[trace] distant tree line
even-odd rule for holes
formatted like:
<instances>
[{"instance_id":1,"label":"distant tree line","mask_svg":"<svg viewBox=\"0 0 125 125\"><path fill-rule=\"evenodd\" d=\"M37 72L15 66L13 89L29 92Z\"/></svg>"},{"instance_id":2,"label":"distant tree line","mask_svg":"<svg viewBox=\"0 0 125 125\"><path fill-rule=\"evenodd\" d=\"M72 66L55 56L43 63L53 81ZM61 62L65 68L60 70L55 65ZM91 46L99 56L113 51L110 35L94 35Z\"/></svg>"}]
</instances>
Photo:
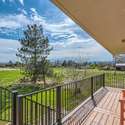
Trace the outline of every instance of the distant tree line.
<instances>
[{"instance_id":1,"label":"distant tree line","mask_svg":"<svg viewBox=\"0 0 125 125\"><path fill-rule=\"evenodd\" d=\"M64 61L60 60L57 60L55 61L51 64L55 67L62 67L60 66L67 67L72 67L82 69L80 68L84 68L87 67L85 68L96 69L108 69L106 70L110 69L114 69L114 65L113 62L89 62L85 61L87 62L82 62L82 63L78 61L77 62L73 60L62 60Z\"/></svg>"},{"instance_id":2,"label":"distant tree line","mask_svg":"<svg viewBox=\"0 0 125 125\"><path fill-rule=\"evenodd\" d=\"M15 62L14 62L10 60L9 62L5 63L0 63L0 67L3 68L10 67L11 68L15 68L20 67L21 63L17 61Z\"/></svg>"},{"instance_id":3,"label":"distant tree line","mask_svg":"<svg viewBox=\"0 0 125 125\"><path fill-rule=\"evenodd\" d=\"M81 68L81 67L86 65L88 63L86 62L82 63L74 61L75 60L67 60L59 61L61 60L57 60L53 62L53 66L57 67L56 66L68 67Z\"/></svg>"}]
</instances>

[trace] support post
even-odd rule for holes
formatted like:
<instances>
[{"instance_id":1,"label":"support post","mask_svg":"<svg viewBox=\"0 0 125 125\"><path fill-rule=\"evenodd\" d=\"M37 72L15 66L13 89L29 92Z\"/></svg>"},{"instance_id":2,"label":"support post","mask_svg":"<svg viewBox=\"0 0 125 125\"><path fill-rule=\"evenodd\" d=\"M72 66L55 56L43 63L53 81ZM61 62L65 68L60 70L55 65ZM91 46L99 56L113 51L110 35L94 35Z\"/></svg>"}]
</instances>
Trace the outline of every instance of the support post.
<instances>
[{"instance_id":1,"label":"support post","mask_svg":"<svg viewBox=\"0 0 125 125\"><path fill-rule=\"evenodd\" d=\"M17 98L18 92L17 91L13 91L12 94L12 125L18 125L16 124L17 118Z\"/></svg>"},{"instance_id":2,"label":"support post","mask_svg":"<svg viewBox=\"0 0 125 125\"><path fill-rule=\"evenodd\" d=\"M57 113L56 111L56 116L57 120L56 118L57 122L57 125L62 125L61 120L61 86L58 86L56 89L56 109Z\"/></svg>"},{"instance_id":3,"label":"support post","mask_svg":"<svg viewBox=\"0 0 125 125\"><path fill-rule=\"evenodd\" d=\"M18 95L20 96L17 96L17 125L23 125L23 100L22 95Z\"/></svg>"}]
</instances>

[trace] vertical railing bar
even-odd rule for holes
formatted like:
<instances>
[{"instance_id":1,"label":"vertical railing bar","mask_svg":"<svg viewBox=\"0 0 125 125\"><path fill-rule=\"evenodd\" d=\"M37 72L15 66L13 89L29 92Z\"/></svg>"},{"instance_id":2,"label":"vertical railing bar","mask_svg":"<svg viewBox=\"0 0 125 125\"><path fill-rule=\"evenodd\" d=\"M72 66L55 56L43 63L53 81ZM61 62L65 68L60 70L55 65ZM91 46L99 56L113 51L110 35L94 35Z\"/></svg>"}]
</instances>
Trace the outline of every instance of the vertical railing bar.
<instances>
[{"instance_id":1,"label":"vertical railing bar","mask_svg":"<svg viewBox=\"0 0 125 125\"><path fill-rule=\"evenodd\" d=\"M48 116L48 125L51 125L51 123L50 119L51 121L50 116L50 111L51 109L48 105L47 110L48 108L48 114L47 112Z\"/></svg>"},{"instance_id":2,"label":"vertical railing bar","mask_svg":"<svg viewBox=\"0 0 125 125\"><path fill-rule=\"evenodd\" d=\"M93 94L93 77L91 77L91 95L92 101L94 99Z\"/></svg>"},{"instance_id":3,"label":"vertical railing bar","mask_svg":"<svg viewBox=\"0 0 125 125\"><path fill-rule=\"evenodd\" d=\"M18 107L17 112L17 125L23 125L23 105L22 107L23 103L23 100L22 95L18 95L17 98L17 104L18 102L17 109Z\"/></svg>"},{"instance_id":4,"label":"vertical railing bar","mask_svg":"<svg viewBox=\"0 0 125 125\"><path fill-rule=\"evenodd\" d=\"M57 111L56 117L57 125L62 125L61 120L61 86L58 86L56 89L56 98L57 104L56 109L57 107L56 111Z\"/></svg>"},{"instance_id":5,"label":"vertical railing bar","mask_svg":"<svg viewBox=\"0 0 125 125\"><path fill-rule=\"evenodd\" d=\"M103 75L103 87L105 87L105 72Z\"/></svg>"},{"instance_id":6,"label":"vertical railing bar","mask_svg":"<svg viewBox=\"0 0 125 125\"><path fill-rule=\"evenodd\" d=\"M47 124L47 108L45 107L45 124ZM45 91L45 106L48 106L47 105L47 91Z\"/></svg>"},{"instance_id":7,"label":"vertical railing bar","mask_svg":"<svg viewBox=\"0 0 125 125\"><path fill-rule=\"evenodd\" d=\"M65 96L65 100L64 98L65 104L64 103L65 107L64 105L65 109L64 107L65 113L66 116L66 86L64 86L65 88L64 87Z\"/></svg>"},{"instance_id":8,"label":"vertical railing bar","mask_svg":"<svg viewBox=\"0 0 125 125\"><path fill-rule=\"evenodd\" d=\"M25 119L24 123L26 124L27 119L26 121L27 114L26 105L26 96L24 99L24 112L25 116L24 121Z\"/></svg>"},{"instance_id":9,"label":"vertical railing bar","mask_svg":"<svg viewBox=\"0 0 125 125\"><path fill-rule=\"evenodd\" d=\"M38 111L37 107L38 109L38 104L36 102L35 105L35 125L37 125L37 109Z\"/></svg>"},{"instance_id":10,"label":"vertical railing bar","mask_svg":"<svg viewBox=\"0 0 125 125\"><path fill-rule=\"evenodd\" d=\"M41 92L41 125L43 125L44 114L43 109L43 105L42 107L43 102L43 98L42 95L43 97L43 92Z\"/></svg>"},{"instance_id":11,"label":"vertical railing bar","mask_svg":"<svg viewBox=\"0 0 125 125\"><path fill-rule=\"evenodd\" d=\"M13 102L12 107L12 125L16 125L17 119L17 99L18 91L13 91L12 94L12 104Z\"/></svg>"},{"instance_id":12,"label":"vertical railing bar","mask_svg":"<svg viewBox=\"0 0 125 125\"><path fill-rule=\"evenodd\" d=\"M1 92L2 94L2 89L0 87L0 101L1 99L0 104L0 119L2 119L2 115L1 111L2 109L1 107L2 103L1 105L2 101L2 96Z\"/></svg>"},{"instance_id":13,"label":"vertical railing bar","mask_svg":"<svg viewBox=\"0 0 125 125\"><path fill-rule=\"evenodd\" d=\"M7 104L6 100L7 102L6 97L7 99L6 94L6 89L4 93L5 93L5 101L4 99L5 103L5 106L4 104L5 108L5 122L7 120L6 117L7 108Z\"/></svg>"},{"instance_id":14,"label":"vertical railing bar","mask_svg":"<svg viewBox=\"0 0 125 125\"><path fill-rule=\"evenodd\" d=\"M53 89L53 109L55 109L54 102L55 99L54 98L55 97L54 94L56 94L55 90ZM55 120L55 113L53 111L53 124Z\"/></svg>"},{"instance_id":15,"label":"vertical railing bar","mask_svg":"<svg viewBox=\"0 0 125 125\"><path fill-rule=\"evenodd\" d=\"M40 113L41 109L41 105L39 103L38 111L39 121L39 125L40 125L40 120L41 114Z\"/></svg>"},{"instance_id":16,"label":"vertical railing bar","mask_svg":"<svg viewBox=\"0 0 125 125\"><path fill-rule=\"evenodd\" d=\"M25 96L26 102L26 125L28 125L28 101Z\"/></svg>"},{"instance_id":17,"label":"vertical railing bar","mask_svg":"<svg viewBox=\"0 0 125 125\"><path fill-rule=\"evenodd\" d=\"M3 113L3 117L5 118L2 119L6 120L5 119L6 115L5 117L6 113L5 115L6 107L6 99L5 92L5 88L4 91L4 103L5 109Z\"/></svg>"}]
</instances>

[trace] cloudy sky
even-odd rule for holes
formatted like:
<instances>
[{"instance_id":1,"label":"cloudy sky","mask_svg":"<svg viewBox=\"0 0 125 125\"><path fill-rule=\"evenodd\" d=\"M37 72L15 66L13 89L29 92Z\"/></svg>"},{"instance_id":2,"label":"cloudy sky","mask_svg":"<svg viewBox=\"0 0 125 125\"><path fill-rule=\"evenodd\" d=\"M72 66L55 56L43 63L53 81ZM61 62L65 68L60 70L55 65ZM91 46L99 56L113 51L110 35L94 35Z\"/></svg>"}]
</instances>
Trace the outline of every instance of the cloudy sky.
<instances>
[{"instance_id":1,"label":"cloudy sky","mask_svg":"<svg viewBox=\"0 0 125 125\"><path fill-rule=\"evenodd\" d=\"M50 43L53 47L54 48L49 58L53 59L62 58L71 58L82 57L90 61L111 61L112 59L112 55L105 49L92 38L83 30L68 17L54 5L49 1L51 0L0 0L0 62L8 62L9 60L16 61L17 59L15 55L17 51L17 50L20 46L18 39L22 37L23 31L26 28L27 24L35 24L33 23L42 24L43 26L45 35L47 35L49 39Z\"/></svg>"}]
</instances>

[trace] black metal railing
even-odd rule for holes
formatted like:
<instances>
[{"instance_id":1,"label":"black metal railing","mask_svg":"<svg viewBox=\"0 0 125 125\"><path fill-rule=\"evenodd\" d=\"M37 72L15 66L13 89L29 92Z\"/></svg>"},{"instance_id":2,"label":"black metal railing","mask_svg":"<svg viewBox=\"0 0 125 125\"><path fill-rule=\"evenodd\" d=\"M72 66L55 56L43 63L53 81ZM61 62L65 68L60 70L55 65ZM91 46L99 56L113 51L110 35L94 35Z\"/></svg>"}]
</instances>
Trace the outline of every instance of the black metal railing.
<instances>
[{"instance_id":1,"label":"black metal railing","mask_svg":"<svg viewBox=\"0 0 125 125\"><path fill-rule=\"evenodd\" d=\"M12 111L11 113L12 107L12 92L9 91L9 90L2 87L0 87L0 120L7 121L12 121L12 116L11 118L12 114L11 115Z\"/></svg>"},{"instance_id":2,"label":"black metal railing","mask_svg":"<svg viewBox=\"0 0 125 125\"><path fill-rule=\"evenodd\" d=\"M11 91L3 87L0 87L0 120L9 122L13 122L13 124L13 125L17 125L14 123L16 120L15 121L16 117L16 115L15 117L16 113L16 101L17 91L15 91L11 92Z\"/></svg>"},{"instance_id":3,"label":"black metal railing","mask_svg":"<svg viewBox=\"0 0 125 125\"><path fill-rule=\"evenodd\" d=\"M23 98L20 96L19 95L18 102L18 118L19 118L18 120L20 124L25 125L47 125L56 124L56 115L57 117L56 113L57 114L56 110L53 109L49 106L42 105L39 103L27 98Z\"/></svg>"},{"instance_id":4,"label":"black metal railing","mask_svg":"<svg viewBox=\"0 0 125 125\"><path fill-rule=\"evenodd\" d=\"M125 74L124 72L106 71L102 73L91 77L86 78L82 80L72 82L48 88L38 91L23 95L17 95L19 94L15 91L12 92L6 88L0 87L0 120L5 121L12 122L13 125L30 125L28 124L35 125L60 125L62 121L62 119L66 116L74 109L83 102L90 96L93 100L94 98L94 93L102 87L108 86L109 87L121 88L125 88Z\"/></svg>"},{"instance_id":5,"label":"black metal railing","mask_svg":"<svg viewBox=\"0 0 125 125\"><path fill-rule=\"evenodd\" d=\"M86 78L82 80L69 83L53 87L39 91L24 95L22 95L18 96L18 103L17 108L18 106L17 115L17 119L18 125L30 125L28 124L35 125L57 125L55 124L60 125L61 123L62 118L68 114L75 108L80 104L86 99L91 96L93 99L93 94L99 89L104 86L104 74L99 74L101 75Z\"/></svg>"},{"instance_id":6,"label":"black metal railing","mask_svg":"<svg viewBox=\"0 0 125 125\"><path fill-rule=\"evenodd\" d=\"M106 86L116 88L125 88L125 72L121 71L107 71L109 72L105 72L105 82Z\"/></svg>"},{"instance_id":7,"label":"black metal railing","mask_svg":"<svg viewBox=\"0 0 125 125\"><path fill-rule=\"evenodd\" d=\"M86 99L91 96L93 99L93 94L104 85L104 74L102 74L95 76L86 78L82 80L77 81L61 85L56 86L39 91L30 93L25 95L18 95L17 91L12 92L6 88L0 87L0 120L5 121L12 122L13 125L30 125L28 124L35 125L48 125L52 124L53 125L58 124L60 125L61 123L62 118L64 117L80 104Z\"/></svg>"}]
</instances>

